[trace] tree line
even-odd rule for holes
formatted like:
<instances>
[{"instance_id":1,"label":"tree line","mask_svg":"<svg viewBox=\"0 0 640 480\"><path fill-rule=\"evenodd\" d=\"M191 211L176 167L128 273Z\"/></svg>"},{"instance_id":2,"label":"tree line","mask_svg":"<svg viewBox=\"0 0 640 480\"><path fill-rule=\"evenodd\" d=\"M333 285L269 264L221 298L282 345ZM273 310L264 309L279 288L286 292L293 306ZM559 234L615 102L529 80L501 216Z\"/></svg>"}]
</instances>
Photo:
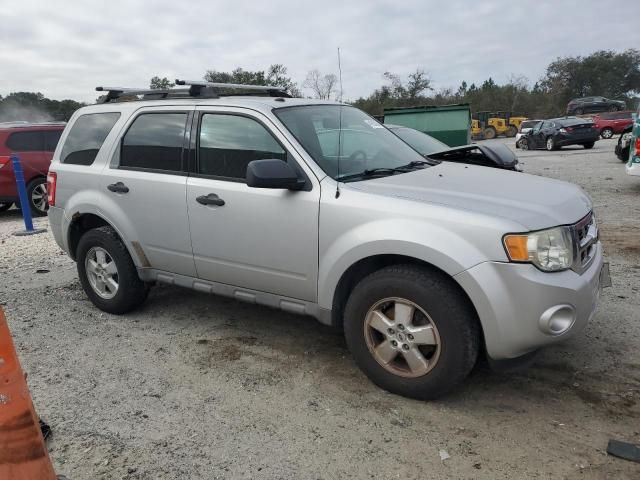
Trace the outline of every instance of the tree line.
<instances>
[{"instance_id":1,"label":"tree line","mask_svg":"<svg viewBox=\"0 0 640 480\"><path fill-rule=\"evenodd\" d=\"M498 84L491 76L479 84L463 81L456 87L434 88L432 79L423 66L404 77L388 71L382 74L382 84L367 96L345 101L373 115L382 115L385 108L424 105L442 105L456 103L470 103L472 111L510 111L524 114L530 117L545 118L563 115L569 99L586 96L602 96L613 99L625 100L629 109L637 109L640 90L640 50L629 49L622 52L598 51L586 56L562 57L550 62L543 76L532 84L526 77L512 74L504 83ZM246 70L240 67L228 72L208 69L203 76L204 80L212 82L268 85L285 87L292 96L339 100L341 96L338 79L334 73L324 73L316 69L310 70L300 85L291 78L284 64L273 64L264 70ZM21 120L34 121L66 121L82 103L72 100L50 100L40 93L16 92L0 98L0 122ZM165 77L154 76L150 81L150 89L171 88L174 82Z\"/></svg>"}]
</instances>

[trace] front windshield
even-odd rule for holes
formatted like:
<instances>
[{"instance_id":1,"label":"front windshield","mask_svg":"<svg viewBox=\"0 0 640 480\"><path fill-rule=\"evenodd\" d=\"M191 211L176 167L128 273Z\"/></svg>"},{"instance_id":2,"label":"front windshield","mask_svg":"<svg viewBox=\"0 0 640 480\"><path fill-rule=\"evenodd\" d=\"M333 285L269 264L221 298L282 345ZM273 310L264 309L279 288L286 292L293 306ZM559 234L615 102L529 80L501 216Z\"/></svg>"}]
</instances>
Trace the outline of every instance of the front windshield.
<instances>
[{"instance_id":1,"label":"front windshield","mask_svg":"<svg viewBox=\"0 0 640 480\"><path fill-rule=\"evenodd\" d=\"M423 155L428 155L432 153L441 152L445 150L449 150L451 147L440 141L426 134L411 128L402 127L398 128L393 128L390 130L416 150Z\"/></svg>"},{"instance_id":2,"label":"front windshield","mask_svg":"<svg viewBox=\"0 0 640 480\"><path fill-rule=\"evenodd\" d=\"M336 105L308 105L277 109L273 112L296 138L324 172L335 179L349 177L375 169L391 169L405 166L413 162L424 162L424 158L381 124L363 112L353 107Z\"/></svg>"}]
</instances>

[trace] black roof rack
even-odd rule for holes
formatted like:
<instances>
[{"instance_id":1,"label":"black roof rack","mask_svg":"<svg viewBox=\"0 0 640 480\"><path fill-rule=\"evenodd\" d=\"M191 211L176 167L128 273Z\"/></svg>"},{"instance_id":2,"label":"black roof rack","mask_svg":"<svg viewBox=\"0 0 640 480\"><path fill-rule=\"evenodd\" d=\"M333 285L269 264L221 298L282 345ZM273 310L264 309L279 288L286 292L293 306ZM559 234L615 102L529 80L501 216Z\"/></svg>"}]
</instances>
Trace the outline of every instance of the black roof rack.
<instances>
[{"instance_id":1,"label":"black roof rack","mask_svg":"<svg viewBox=\"0 0 640 480\"><path fill-rule=\"evenodd\" d=\"M153 89L114 87L96 87L96 91L107 93L98 99L98 103L107 103L125 99L134 100L130 97L142 97L141 100L155 100L171 98L217 98L221 96L243 95L281 97L290 97L284 87L222 83L217 83L202 81L177 80L176 85L185 86L185 88ZM231 93L234 89L238 92Z\"/></svg>"}]
</instances>

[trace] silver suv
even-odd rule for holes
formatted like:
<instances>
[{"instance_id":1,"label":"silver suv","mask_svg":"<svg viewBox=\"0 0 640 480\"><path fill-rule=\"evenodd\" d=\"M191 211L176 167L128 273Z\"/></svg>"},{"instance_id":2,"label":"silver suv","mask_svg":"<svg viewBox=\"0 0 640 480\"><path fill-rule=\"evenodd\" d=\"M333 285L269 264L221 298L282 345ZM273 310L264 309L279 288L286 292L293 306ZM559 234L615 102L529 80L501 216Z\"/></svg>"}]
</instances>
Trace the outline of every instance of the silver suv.
<instances>
[{"instance_id":1,"label":"silver suv","mask_svg":"<svg viewBox=\"0 0 640 480\"><path fill-rule=\"evenodd\" d=\"M342 328L354 360L372 381L388 391L420 399L436 398L464 380L483 351L495 366L510 366L531 357L538 348L570 337L585 326L595 311L599 290L603 255L589 197L576 185L530 175L475 166L426 160L389 130L356 108L336 103L291 98L276 88L246 90L245 96L216 84L186 82L186 87L152 92L109 89L101 104L80 108L66 126L49 172L49 220L57 243L75 260L82 285L91 302L106 312L122 314L142 305L153 282L163 282L314 317L323 323Z\"/></svg>"}]
</instances>

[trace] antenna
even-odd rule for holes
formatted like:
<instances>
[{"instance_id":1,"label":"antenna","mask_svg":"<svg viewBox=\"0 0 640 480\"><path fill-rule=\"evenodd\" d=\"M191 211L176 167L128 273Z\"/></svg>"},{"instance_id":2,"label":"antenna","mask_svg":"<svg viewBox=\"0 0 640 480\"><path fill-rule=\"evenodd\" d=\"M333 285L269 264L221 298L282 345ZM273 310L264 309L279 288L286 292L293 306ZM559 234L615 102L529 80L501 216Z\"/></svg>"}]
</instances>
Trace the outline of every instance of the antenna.
<instances>
[{"instance_id":1,"label":"antenna","mask_svg":"<svg viewBox=\"0 0 640 480\"><path fill-rule=\"evenodd\" d=\"M343 109L342 100L343 93L342 82L341 61L340 52L340 47L337 48L338 62L339 75L340 89L340 95L339 99L340 103L339 110L339 118L338 141L338 147L337 170L337 178L335 198L337 199L340 195L340 191L339 187L340 183L340 160L342 152L341 148L342 126L342 113Z\"/></svg>"}]
</instances>

